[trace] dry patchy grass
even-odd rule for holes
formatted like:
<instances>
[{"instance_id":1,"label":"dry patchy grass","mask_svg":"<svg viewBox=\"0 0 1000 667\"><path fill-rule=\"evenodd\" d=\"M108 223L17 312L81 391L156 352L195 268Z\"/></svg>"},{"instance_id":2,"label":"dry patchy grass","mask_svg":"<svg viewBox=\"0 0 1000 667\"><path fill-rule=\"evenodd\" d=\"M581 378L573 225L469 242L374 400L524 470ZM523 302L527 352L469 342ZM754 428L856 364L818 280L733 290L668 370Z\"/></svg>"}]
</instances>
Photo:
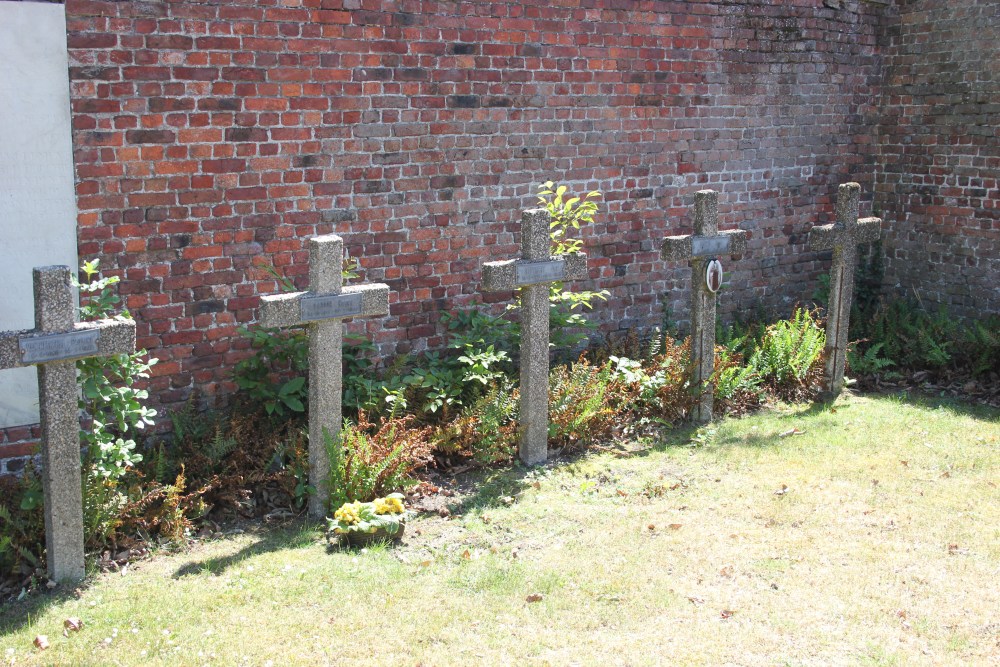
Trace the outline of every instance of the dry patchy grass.
<instances>
[{"instance_id":1,"label":"dry patchy grass","mask_svg":"<svg viewBox=\"0 0 1000 667\"><path fill-rule=\"evenodd\" d=\"M101 575L79 596L52 596L15 605L5 610L0 655L15 664L117 664L570 665L882 665L995 664L1000 658L1000 426L997 413L914 404L890 398L850 398L829 407L794 407L706 428L689 438L554 464L524 475L511 470L482 477L477 491L460 499L448 521L437 517L415 520L400 547L328 553L317 532L307 526L261 535L238 536L137 565L127 576ZM81 617L84 630L62 637L63 619ZM41 653L30 644L37 634L48 634L52 647Z\"/></svg>"}]
</instances>

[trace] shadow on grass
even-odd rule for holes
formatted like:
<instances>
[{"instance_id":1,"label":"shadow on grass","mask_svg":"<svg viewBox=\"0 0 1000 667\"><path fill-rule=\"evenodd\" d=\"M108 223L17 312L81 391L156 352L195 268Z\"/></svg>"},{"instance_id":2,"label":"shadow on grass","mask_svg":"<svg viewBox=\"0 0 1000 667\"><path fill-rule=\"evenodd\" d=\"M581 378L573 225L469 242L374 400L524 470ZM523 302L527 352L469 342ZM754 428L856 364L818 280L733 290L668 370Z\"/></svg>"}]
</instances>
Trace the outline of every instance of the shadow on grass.
<instances>
[{"instance_id":1,"label":"shadow on grass","mask_svg":"<svg viewBox=\"0 0 1000 667\"><path fill-rule=\"evenodd\" d=\"M44 614L47 609L78 598L77 591L84 591L88 586L85 582L74 586L65 584L53 591L36 592L25 600L18 602L13 602L0 607L0 637L16 632Z\"/></svg>"},{"instance_id":2,"label":"shadow on grass","mask_svg":"<svg viewBox=\"0 0 1000 667\"><path fill-rule=\"evenodd\" d=\"M510 505L512 499L531 486L535 473L549 467L559 465L560 461L552 461L543 466L530 467L519 464L509 467L489 469L470 472L463 475L459 483L461 494L456 503L449 503L449 509L452 515L462 515L471 511L482 510Z\"/></svg>"},{"instance_id":3,"label":"shadow on grass","mask_svg":"<svg viewBox=\"0 0 1000 667\"><path fill-rule=\"evenodd\" d=\"M262 527L252 532L262 539L244 547L236 553L209 558L184 565L174 573L173 578L204 573L220 574L230 567L255 555L288 549L293 549L313 544L316 540L316 532L322 529L321 525L313 521L302 520L280 528Z\"/></svg>"},{"instance_id":4,"label":"shadow on grass","mask_svg":"<svg viewBox=\"0 0 1000 667\"><path fill-rule=\"evenodd\" d=\"M873 393L861 394L867 398L876 400L883 399L925 409L939 410L945 410L957 416L967 416L978 420L994 422L1000 421L1000 410L986 405L971 402L952 397L935 395L926 393L904 390L899 392L889 393Z\"/></svg>"}]
</instances>

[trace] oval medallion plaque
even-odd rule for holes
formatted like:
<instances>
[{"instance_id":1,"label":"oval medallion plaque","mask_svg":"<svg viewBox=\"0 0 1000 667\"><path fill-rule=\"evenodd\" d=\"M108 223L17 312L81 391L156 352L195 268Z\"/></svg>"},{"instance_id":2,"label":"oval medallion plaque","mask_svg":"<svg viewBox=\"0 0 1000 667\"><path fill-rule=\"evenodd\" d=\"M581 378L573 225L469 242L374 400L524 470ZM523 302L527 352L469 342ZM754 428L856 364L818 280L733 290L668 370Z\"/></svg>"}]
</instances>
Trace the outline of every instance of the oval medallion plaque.
<instances>
[{"instance_id":1,"label":"oval medallion plaque","mask_svg":"<svg viewBox=\"0 0 1000 667\"><path fill-rule=\"evenodd\" d=\"M708 263L706 271L706 285L712 293L718 292L722 285L723 281L723 268L720 260L714 259Z\"/></svg>"}]
</instances>

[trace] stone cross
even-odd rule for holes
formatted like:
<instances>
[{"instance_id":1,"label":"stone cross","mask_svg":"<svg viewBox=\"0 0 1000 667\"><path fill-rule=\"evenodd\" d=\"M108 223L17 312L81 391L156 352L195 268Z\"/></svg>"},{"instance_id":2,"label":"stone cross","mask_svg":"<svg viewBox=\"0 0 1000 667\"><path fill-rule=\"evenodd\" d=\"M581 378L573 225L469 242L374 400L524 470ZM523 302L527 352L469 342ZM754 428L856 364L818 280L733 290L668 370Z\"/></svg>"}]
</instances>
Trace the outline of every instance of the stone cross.
<instances>
[{"instance_id":1,"label":"stone cross","mask_svg":"<svg viewBox=\"0 0 1000 667\"><path fill-rule=\"evenodd\" d=\"M712 190L703 190L695 193L695 235L669 236L662 242L661 257L668 261L691 260L693 285L691 319L692 360L694 367L694 383L701 395L692 415L697 422L711 422L714 402L714 387L711 379L714 371L716 319L716 291L720 283L720 269L718 263L712 266L719 254L741 255L746 251L748 233L742 230L718 231L718 193Z\"/></svg>"},{"instance_id":2,"label":"stone cross","mask_svg":"<svg viewBox=\"0 0 1000 667\"><path fill-rule=\"evenodd\" d=\"M827 310L824 391L828 398L836 397L842 389L848 343L849 321L852 305L855 269L857 262L857 244L878 241L882 222L877 216L858 220L861 185L852 182L840 185L836 203L836 223L813 227L809 234L809 247L813 250L833 250L829 299Z\"/></svg>"},{"instance_id":3,"label":"stone cross","mask_svg":"<svg viewBox=\"0 0 1000 667\"><path fill-rule=\"evenodd\" d=\"M375 316L388 314L388 286L381 282L343 287L343 239L333 234L309 239L309 291L261 297L260 322L262 326L280 328L308 325L309 341L309 479L316 492L309 499L309 514L314 518L323 518L327 514L331 491L329 484L331 464L325 444L324 431L328 432L338 446L342 422L342 373L343 319L358 316Z\"/></svg>"},{"instance_id":4,"label":"stone cross","mask_svg":"<svg viewBox=\"0 0 1000 667\"><path fill-rule=\"evenodd\" d=\"M522 259L490 262L484 263L482 289L486 291L508 291L521 288L521 301L522 307L520 353L519 454L522 461L530 465L544 462L547 458L548 424L549 354L549 285L553 282L588 278L585 253L573 253L553 257L550 253L550 229L551 215L547 209L531 209L522 212L521 240Z\"/></svg>"},{"instance_id":5,"label":"stone cross","mask_svg":"<svg viewBox=\"0 0 1000 667\"><path fill-rule=\"evenodd\" d=\"M112 319L82 323L75 322L76 304L69 266L48 266L33 269L35 330L0 332L0 369L36 366L38 375L42 450L42 474L48 574L52 580L81 580L85 575L79 410L75 361L84 358L135 352L135 321L120 319Z\"/></svg>"}]
</instances>

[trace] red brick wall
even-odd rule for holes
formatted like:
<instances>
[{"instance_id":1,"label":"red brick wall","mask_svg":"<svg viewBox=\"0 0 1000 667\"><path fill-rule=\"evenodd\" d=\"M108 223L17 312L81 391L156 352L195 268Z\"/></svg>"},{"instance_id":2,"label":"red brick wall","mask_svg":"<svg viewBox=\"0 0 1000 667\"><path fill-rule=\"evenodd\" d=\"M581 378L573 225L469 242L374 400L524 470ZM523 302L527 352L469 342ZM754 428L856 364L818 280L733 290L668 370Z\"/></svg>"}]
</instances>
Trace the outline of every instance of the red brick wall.
<instances>
[{"instance_id":1,"label":"red brick wall","mask_svg":"<svg viewBox=\"0 0 1000 667\"><path fill-rule=\"evenodd\" d=\"M688 271L657 260L658 240L691 229L688 207L700 187L720 189L723 227L740 226L752 232L748 258L730 263L735 287L723 299L729 312L758 304L783 311L810 293L823 259L805 251L805 231L830 217L830 196L841 182L856 178L871 192L878 66L875 44L879 5L846 2L837 10L810 2L464 2L357 0L251 0L110 2L67 1L81 257L100 257L106 269L123 275L121 290L138 322L139 343L161 359L151 390L167 405L185 400L195 387L208 396L230 390L227 373L244 348L234 329L253 320L259 295L275 292L275 284L251 264L267 259L302 283L306 273L305 238L336 231L362 263L364 279L385 281L392 287L390 317L364 325L386 354L440 344L439 313L477 302L480 263L516 254L518 210L532 204L535 185L547 179L604 192L606 205L586 239L592 279L585 287L609 289L613 296L594 313L607 331L660 323L663 299L678 319L687 315Z\"/></svg>"},{"instance_id":2,"label":"red brick wall","mask_svg":"<svg viewBox=\"0 0 1000 667\"><path fill-rule=\"evenodd\" d=\"M887 224L885 242L888 284L911 297L917 295L926 306L944 305L957 314L968 316L1000 312L1000 3L970 0L918 1L900 3L888 22L884 37L885 76L880 131L881 150L877 200Z\"/></svg>"}]
</instances>

